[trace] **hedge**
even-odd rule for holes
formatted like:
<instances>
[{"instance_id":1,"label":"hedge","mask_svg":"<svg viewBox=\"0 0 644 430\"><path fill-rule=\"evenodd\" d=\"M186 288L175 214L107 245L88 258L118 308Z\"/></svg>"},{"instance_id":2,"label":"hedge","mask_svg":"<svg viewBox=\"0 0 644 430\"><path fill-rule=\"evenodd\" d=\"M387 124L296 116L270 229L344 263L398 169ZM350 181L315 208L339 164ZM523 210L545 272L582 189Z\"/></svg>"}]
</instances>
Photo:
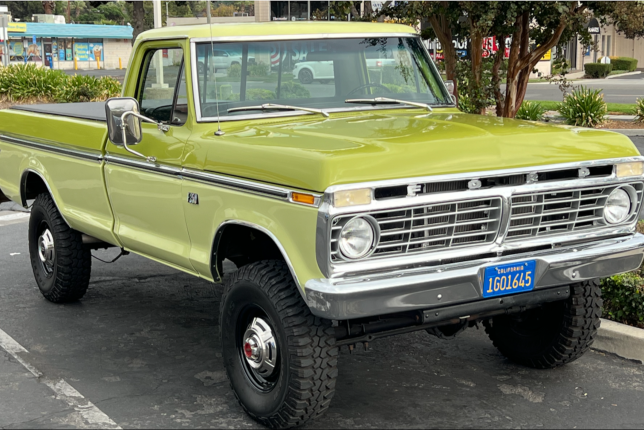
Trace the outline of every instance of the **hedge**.
<instances>
[{"instance_id":1,"label":"hedge","mask_svg":"<svg viewBox=\"0 0 644 430\"><path fill-rule=\"evenodd\" d=\"M628 273L607 278L602 280L603 314L605 318L637 327L644 328L644 280L639 273Z\"/></svg>"},{"instance_id":2,"label":"hedge","mask_svg":"<svg viewBox=\"0 0 644 430\"><path fill-rule=\"evenodd\" d=\"M611 63L613 66L613 70L626 70L630 72L635 71L637 67L638 60L633 58L627 57L618 57L614 59L611 59Z\"/></svg>"},{"instance_id":3,"label":"hedge","mask_svg":"<svg viewBox=\"0 0 644 430\"><path fill-rule=\"evenodd\" d=\"M604 78L611 72L613 68L613 64L591 63L586 63L584 66L585 73L589 76L595 78Z\"/></svg>"}]
</instances>

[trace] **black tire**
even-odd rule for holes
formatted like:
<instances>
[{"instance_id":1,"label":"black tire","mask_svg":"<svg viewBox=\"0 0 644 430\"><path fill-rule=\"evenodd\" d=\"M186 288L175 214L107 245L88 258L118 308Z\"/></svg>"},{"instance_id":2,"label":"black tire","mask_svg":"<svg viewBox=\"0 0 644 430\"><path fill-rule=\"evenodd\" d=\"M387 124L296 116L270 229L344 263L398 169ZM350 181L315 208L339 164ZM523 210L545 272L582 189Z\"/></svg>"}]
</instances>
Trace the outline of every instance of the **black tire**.
<instances>
[{"instance_id":1,"label":"black tire","mask_svg":"<svg viewBox=\"0 0 644 430\"><path fill-rule=\"evenodd\" d=\"M571 296L565 300L546 304L539 308L526 311L520 314L499 316L485 322L486 331L493 343L504 356L520 364L539 369L552 369L574 361L582 356L591 347L599 327L602 304L600 283L598 278L571 285Z\"/></svg>"},{"instance_id":2,"label":"black tire","mask_svg":"<svg viewBox=\"0 0 644 430\"><path fill-rule=\"evenodd\" d=\"M313 82L314 78L312 72L308 69L302 69L298 74L298 80L299 80L301 84L310 84Z\"/></svg>"},{"instance_id":3,"label":"black tire","mask_svg":"<svg viewBox=\"0 0 644 430\"><path fill-rule=\"evenodd\" d=\"M243 409L254 419L263 425L273 428L287 428L301 425L323 413L328 408L335 391L338 349L335 345L334 330L330 322L314 316L303 301L286 264L281 261L261 261L243 267L233 274L226 284L221 304L220 323L222 349L225 368L234 393ZM259 317L264 318L275 336L277 347L277 356L274 374L264 379L256 376L244 355L242 343L250 320Z\"/></svg>"},{"instance_id":4,"label":"black tire","mask_svg":"<svg viewBox=\"0 0 644 430\"><path fill-rule=\"evenodd\" d=\"M70 228L59 212L53 200L49 194L41 194L36 198L31 211L28 231L30 258L34 277L41 292L46 299L54 303L62 303L76 301L82 298L86 292L89 285L91 270L91 251L83 246L81 233ZM46 231L50 232L49 238L54 250L53 254L47 254L52 258L41 259L39 251L40 241Z\"/></svg>"}]
</instances>

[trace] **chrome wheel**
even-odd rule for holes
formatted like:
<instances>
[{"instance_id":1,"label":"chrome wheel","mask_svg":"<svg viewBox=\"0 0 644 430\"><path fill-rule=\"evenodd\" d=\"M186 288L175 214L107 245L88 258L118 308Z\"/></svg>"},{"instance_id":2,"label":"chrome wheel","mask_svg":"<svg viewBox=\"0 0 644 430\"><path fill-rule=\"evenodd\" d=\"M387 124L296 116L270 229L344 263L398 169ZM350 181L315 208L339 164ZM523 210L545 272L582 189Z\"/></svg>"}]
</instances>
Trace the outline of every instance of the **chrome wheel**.
<instances>
[{"instance_id":1,"label":"chrome wheel","mask_svg":"<svg viewBox=\"0 0 644 430\"><path fill-rule=\"evenodd\" d=\"M243 335L243 352L246 362L250 367L255 376L264 381L272 375L275 371L278 353L276 340L270 326L264 319L256 317L252 321Z\"/></svg>"},{"instance_id":2,"label":"chrome wheel","mask_svg":"<svg viewBox=\"0 0 644 430\"><path fill-rule=\"evenodd\" d=\"M41 234L38 240L38 255L42 266L44 271L48 277L52 275L54 270L55 260L56 254L55 250L55 246L53 236L49 229L45 227L45 230Z\"/></svg>"}]
</instances>

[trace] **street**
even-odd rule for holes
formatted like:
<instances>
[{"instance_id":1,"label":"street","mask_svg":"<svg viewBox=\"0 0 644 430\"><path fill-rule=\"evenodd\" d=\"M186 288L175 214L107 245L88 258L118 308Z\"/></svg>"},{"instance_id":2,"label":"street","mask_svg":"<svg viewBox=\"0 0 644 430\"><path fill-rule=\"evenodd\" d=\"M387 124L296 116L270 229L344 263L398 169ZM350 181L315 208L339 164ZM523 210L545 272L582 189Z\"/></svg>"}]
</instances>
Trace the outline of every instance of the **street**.
<instances>
[{"instance_id":1,"label":"street","mask_svg":"<svg viewBox=\"0 0 644 430\"><path fill-rule=\"evenodd\" d=\"M95 260L89 293L81 303L61 306L46 302L38 291L31 273L26 240L27 222L0 227L0 264L3 268L0 295L1 328L30 352L21 356L45 375L41 379L64 380L122 428L201 427L258 427L239 407L226 381L219 349L217 321L221 288L136 256L129 256L110 266ZM328 414L309 424L307 428L404 427L612 427L638 428L644 425L641 397L644 390L644 366L592 351L572 365L550 371L527 369L510 363L499 354L481 330L471 329L452 342L442 341L420 332L373 342L366 353L360 346L353 355L342 349L336 395ZM88 425L82 415L57 397L4 351L0 363L0 428L45 428L82 427ZM101 258L114 257L114 250L95 253Z\"/></svg>"},{"instance_id":2,"label":"street","mask_svg":"<svg viewBox=\"0 0 644 430\"><path fill-rule=\"evenodd\" d=\"M41 297L31 271L27 242L27 216L13 211L16 205L4 203L0 208L0 316L0 342L16 345L21 362L0 347L0 428L118 428L214 427L259 428L239 407L225 377L218 337L218 317L222 288L132 254L111 265L94 260L90 290L80 303L56 306ZM544 427L548 428L643 427L644 366L593 350L575 363L550 371L528 369L509 362L494 348L482 329L470 329L453 341L442 341L422 331L372 342L366 352L360 345L352 355L345 347L341 350L336 395L328 412L305 428L409 428L413 427L490 428ZM93 252L99 259L110 260L118 254L116 250ZM640 151L644 151L644 139L634 139ZM235 269L231 264L224 267L227 273Z\"/></svg>"}]
</instances>

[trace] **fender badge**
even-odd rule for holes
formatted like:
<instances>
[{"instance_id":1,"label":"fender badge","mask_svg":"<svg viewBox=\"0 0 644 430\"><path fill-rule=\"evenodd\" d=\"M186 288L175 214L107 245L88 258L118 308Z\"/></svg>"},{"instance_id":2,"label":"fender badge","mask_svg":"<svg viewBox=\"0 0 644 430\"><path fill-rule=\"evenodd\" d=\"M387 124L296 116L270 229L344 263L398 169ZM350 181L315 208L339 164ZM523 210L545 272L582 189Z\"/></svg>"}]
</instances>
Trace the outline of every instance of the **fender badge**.
<instances>
[{"instance_id":1,"label":"fender badge","mask_svg":"<svg viewBox=\"0 0 644 430\"><path fill-rule=\"evenodd\" d=\"M188 203L191 204L198 205L199 203L199 199L198 194L194 193L188 193Z\"/></svg>"}]
</instances>

